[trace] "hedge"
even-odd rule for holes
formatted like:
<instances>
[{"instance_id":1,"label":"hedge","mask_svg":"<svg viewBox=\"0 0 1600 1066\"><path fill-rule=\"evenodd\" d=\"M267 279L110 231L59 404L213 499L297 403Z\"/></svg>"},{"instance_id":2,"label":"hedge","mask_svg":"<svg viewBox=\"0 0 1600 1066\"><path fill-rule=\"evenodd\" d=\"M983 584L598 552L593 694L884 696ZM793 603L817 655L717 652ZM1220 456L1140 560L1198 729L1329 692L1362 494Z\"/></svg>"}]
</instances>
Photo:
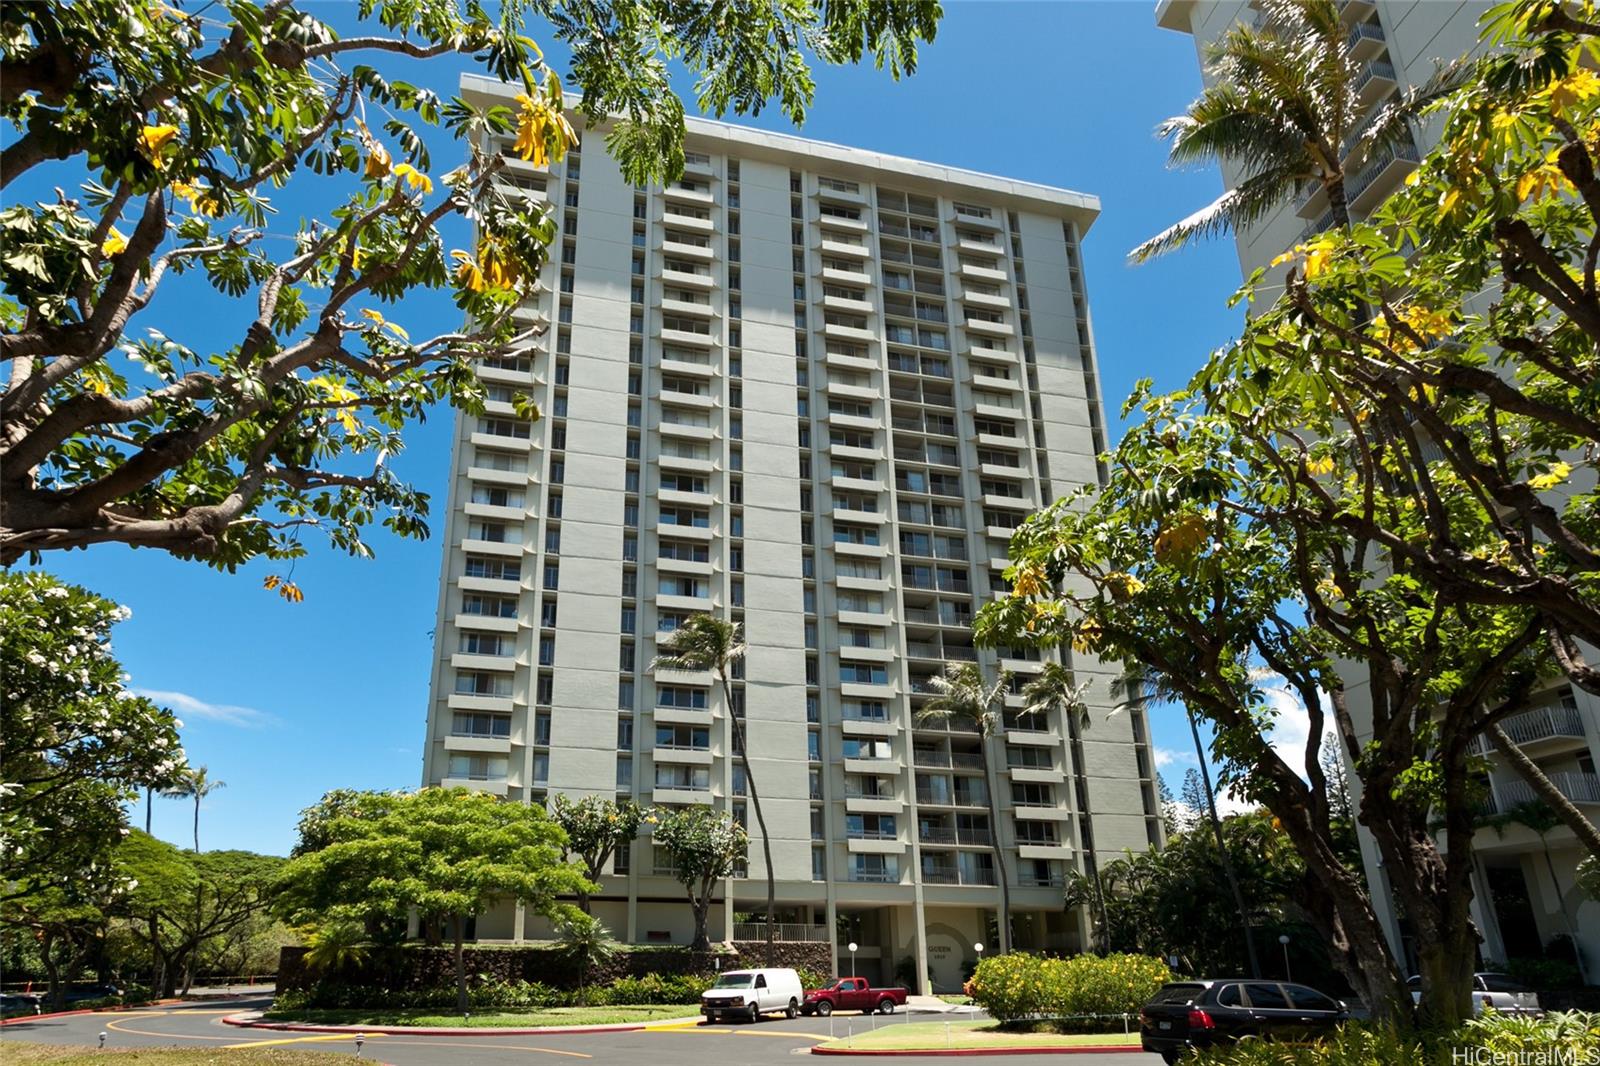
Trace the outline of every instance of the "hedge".
<instances>
[{"instance_id":1,"label":"hedge","mask_svg":"<svg viewBox=\"0 0 1600 1066\"><path fill-rule=\"evenodd\" d=\"M1096 1015L1135 1014L1162 985L1173 978L1166 964L1158 959L1133 954L1079 955L1068 958L1049 958L1017 952L981 960L967 988L972 1000L1002 1024L1021 1020Z\"/></svg>"}]
</instances>

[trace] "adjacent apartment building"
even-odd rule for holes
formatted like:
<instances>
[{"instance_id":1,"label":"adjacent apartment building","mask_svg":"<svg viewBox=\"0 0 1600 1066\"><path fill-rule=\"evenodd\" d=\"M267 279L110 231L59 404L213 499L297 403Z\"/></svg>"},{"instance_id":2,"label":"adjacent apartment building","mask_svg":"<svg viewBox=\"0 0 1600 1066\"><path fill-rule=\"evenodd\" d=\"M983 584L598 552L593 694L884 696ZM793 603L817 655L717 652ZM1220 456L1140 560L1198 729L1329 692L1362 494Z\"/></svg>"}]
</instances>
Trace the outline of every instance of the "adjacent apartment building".
<instances>
[{"instance_id":1,"label":"adjacent apartment building","mask_svg":"<svg viewBox=\"0 0 1600 1066\"><path fill-rule=\"evenodd\" d=\"M1080 655L1072 665L1090 685L1093 726L1082 731L1007 699L1004 736L986 752L976 733L916 725L932 677L953 661L1014 671L1017 688L1042 665L1036 650L975 648L970 624L981 605L1004 593L1007 537L1035 509L1099 478L1104 427L1080 247L1099 202L1079 193L714 122L689 120L686 173L666 188L629 185L596 134L549 170L507 159L507 182L556 206L561 231L531 313L549 321L539 345L480 367L490 397L483 415L457 418L424 760L424 782L485 789L515 802L544 803L552 793L614 795L656 805L708 804L755 828L732 750L730 715L742 715L776 865L781 939L858 945L852 963L865 975L928 974L934 988L957 988L980 943L992 948L999 895L989 842L1002 842L1018 946L1069 952L1086 944L1083 915L1063 909L1063 880L1094 859L1159 844L1161 825L1147 726L1139 712L1112 715L1111 668ZM616 860L594 909L621 940L686 944L693 927L685 896L646 837ZM742 621L749 646L728 707L711 675L652 673L657 640L696 611ZM713 939L758 939L766 885L758 841L745 872L723 886L713 917ZM541 936L539 920L507 907L477 919L480 941ZM482 101L509 102L508 87L468 75L463 90ZM532 393L545 417L519 421L515 394Z\"/></svg>"},{"instance_id":2,"label":"adjacent apartment building","mask_svg":"<svg viewBox=\"0 0 1600 1066\"><path fill-rule=\"evenodd\" d=\"M1600 905L1575 888L1575 866L1587 853L1564 826L1542 835L1515 822L1481 830L1474 840L1476 863L1474 918L1485 939L1480 950L1485 961L1540 957L1545 946L1558 936L1573 936L1581 948L1590 982L1600 981ZM1481 0L1341 0L1339 7L1348 25L1347 48L1361 66L1361 94L1373 113L1393 96L1430 79L1438 61L1457 58L1478 48L1478 19L1491 5ZM1563 791L1592 818L1600 817L1600 783L1595 762L1600 756L1600 699L1564 684L1545 692L1537 707L1506 720L1505 729ZM1308 189L1236 239L1243 274L1265 265L1286 248L1332 224L1323 195ZM1347 183L1352 213L1361 218L1395 190L1437 138L1437 128L1418 127L1412 141L1374 160ZM1199 57L1230 25L1262 17L1246 0L1162 0L1155 15L1159 26L1192 35ZM1382 864L1368 833L1360 832L1362 852L1374 898L1396 951L1411 959L1408 930L1393 901ZM1501 814L1537 798L1521 778L1503 764L1487 740L1479 740L1479 753L1491 759L1489 815ZM1353 691L1351 706L1361 721L1363 690ZM1230 188L1239 175L1223 174Z\"/></svg>"}]
</instances>

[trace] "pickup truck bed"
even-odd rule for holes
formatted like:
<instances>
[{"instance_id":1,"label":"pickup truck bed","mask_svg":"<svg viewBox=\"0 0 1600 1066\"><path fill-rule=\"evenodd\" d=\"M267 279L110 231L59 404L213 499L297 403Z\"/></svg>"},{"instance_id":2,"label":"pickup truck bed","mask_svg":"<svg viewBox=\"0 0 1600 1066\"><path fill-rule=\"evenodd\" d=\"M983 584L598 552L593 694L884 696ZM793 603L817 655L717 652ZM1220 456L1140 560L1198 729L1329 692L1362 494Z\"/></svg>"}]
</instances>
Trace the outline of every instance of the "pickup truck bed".
<instances>
[{"instance_id":1,"label":"pickup truck bed","mask_svg":"<svg viewBox=\"0 0 1600 1066\"><path fill-rule=\"evenodd\" d=\"M838 979L823 988L807 992L800 1008L803 1014L827 1016L837 1011L852 1010L868 1013L890 1014L905 1004L907 994L904 988L873 988L866 978L854 977Z\"/></svg>"}]
</instances>

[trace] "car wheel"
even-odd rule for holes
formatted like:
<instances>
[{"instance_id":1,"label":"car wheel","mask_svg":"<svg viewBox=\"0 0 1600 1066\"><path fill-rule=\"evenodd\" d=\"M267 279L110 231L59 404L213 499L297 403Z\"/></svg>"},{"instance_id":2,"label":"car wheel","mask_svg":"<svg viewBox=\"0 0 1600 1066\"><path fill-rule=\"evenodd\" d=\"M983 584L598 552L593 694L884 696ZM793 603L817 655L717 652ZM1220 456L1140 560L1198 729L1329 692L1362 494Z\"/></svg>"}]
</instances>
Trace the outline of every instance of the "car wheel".
<instances>
[{"instance_id":1,"label":"car wheel","mask_svg":"<svg viewBox=\"0 0 1600 1066\"><path fill-rule=\"evenodd\" d=\"M888 1015L894 1013L895 1007L894 1001L888 997L884 997L877 1003L877 1010L879 1014Z\"/></svg>"},{"instance_id":2,"label":"car wheel","mask_svg":"<svg viewBox=\"0 0 1600 1066\"><path fill-rule=\"evenodd\" d=\"M830 1016L833 1012L833 1007L830 1001L824 1000L820 1000L816 1007L816 1011L819 1016Z\"/></svg>"},{"instance_id":3,"label":"car wheel","mask_svg":"<svg viewBox=\"0 0 1600 1066\"><path fill-rule=\"evenodd\" d=\"M785 1014L788 1019L794 1019L798 1013L798 1005L796 1000L791 998L786 1008Z\"/></svg>"},{"instance_id":4,"label":"car wheel","mask_svg":"<svg viewBox=\"0 0 1600 1066\"><path fill-rule=\"evenodd\" d=\"M1174 1066L1181 1061L1182 1051L1177 1049L1169 1049L1161 1052L1161 1056L1164 1063L1168 1066Z\"/></svg>"},{"instance_id":5,"label":"car wheel","mask_svg":"<svg viewBox=\"0 0 1600 1066\"><path fill-rule=\"evenodd\" d=\"M748 1021L753 1024L759 1021L761 1012L758 1003L751 1002L748 1007Z\"/></svg>"}]
</instances>

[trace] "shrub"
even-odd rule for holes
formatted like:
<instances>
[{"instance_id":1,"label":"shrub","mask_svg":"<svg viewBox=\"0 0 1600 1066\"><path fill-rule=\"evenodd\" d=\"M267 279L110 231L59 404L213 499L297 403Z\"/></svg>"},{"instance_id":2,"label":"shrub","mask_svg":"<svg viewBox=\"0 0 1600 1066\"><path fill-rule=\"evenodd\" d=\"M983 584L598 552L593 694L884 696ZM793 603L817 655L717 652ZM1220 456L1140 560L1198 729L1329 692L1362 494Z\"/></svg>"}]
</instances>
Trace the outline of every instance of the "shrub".
<instances>
[{"instance_id":1,"label":"shrub","mask_svg":"<svg viewBox=\"0 0 1600 1066\"><path fill-rule=\"evenodd\" d=\"M1132 954L1080 955L1064 959L1046 958L1016 952L982 960L969 983L971 998L1001 1024L1032 1018L1050 1018L1092 1015L1118 1015L1135 1013L1171 975L1166 965L1157 959Z\"/></svg>"},{"instance_id":2,"label":"shrub","mask_svg":"<svg viewBox=\"0 0 1600 1066\"><path fill-rule=\"evenodd\" d=\"M650 973L638 978L626 977L615 980L607 991L610 1005L696 1004L712 979L691 975L666 975Z\"/></svg>"},{"instance_id":3,"label":"shrub","mask_svg":"<svg viewBox=\"0 0 1600 1066\"><path fill-rule=\"evenodd\" d=\"M805 967L797 967L796 971L804 990L812 990L819 989L831 983L831 979L821 971L815 970Z\"/></svg>"},{"instance_id":4,"label":"shrub","mask_svg":"<svg viewBox=\"0 0 1600 1066\"><path fill-rule=\"evenodd\" d=\"M1236 1045L1200 1052L1184 1062L1199 1066L1394 1066L1401 1063L1418 1066L1442 1066L1481 1059L1463 1053L1475 1048L1489 1051L1480 1061L1527 1062L1600 1062L1600 1014L1564 1011L1538 1019L1489 1014L1470 1021L1450 1035L1428 1037L1398 1034L1393 1028L1349 1023L1318 1044L1290 1045L1248 1039Z\"/></svg>"}]
</instances>

